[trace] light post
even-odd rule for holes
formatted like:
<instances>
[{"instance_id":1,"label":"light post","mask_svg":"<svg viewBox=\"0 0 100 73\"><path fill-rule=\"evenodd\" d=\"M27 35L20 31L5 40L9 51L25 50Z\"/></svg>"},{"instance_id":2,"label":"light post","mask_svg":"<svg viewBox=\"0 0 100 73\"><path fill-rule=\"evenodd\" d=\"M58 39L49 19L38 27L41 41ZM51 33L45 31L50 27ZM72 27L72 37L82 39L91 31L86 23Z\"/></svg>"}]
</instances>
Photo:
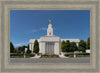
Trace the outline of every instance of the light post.
<instances>
[{"instance_id":1,"label":"light post","mask_svg":"<svg viewBox=\"0 0 100 73\"><path fill-rule=\"evenodd\" d=\"M26 58L26 54L25 56L27 49L26 47L25 49L24 58Z\"/></svg>"},{"instance_id":2,"label":"light post","mask_svg":"<svg viewBox=\"0 0 100 73\"><path fill-rule=\"evenodd\" d=\"M76 52L74 52L74 58L76 58Z\"/></svg>"}]
</instances>

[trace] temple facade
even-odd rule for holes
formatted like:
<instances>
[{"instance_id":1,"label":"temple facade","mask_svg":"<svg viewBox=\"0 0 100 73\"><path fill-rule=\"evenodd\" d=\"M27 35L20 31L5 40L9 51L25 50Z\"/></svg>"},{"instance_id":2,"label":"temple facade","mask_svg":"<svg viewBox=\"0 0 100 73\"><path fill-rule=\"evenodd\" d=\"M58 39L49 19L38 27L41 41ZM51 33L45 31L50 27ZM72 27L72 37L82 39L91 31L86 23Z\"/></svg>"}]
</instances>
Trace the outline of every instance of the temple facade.
<instances>
[{"instance_id":1,"label":"temple facade","mask_svg":"<svg viewBox=\"0 0 100 73\"><path fill-rule=\"evenodd\" d=\"M71 42L76 42L77 46L80 41L80 39L62 39L61 40L59 36L54 36L53 34L53 30L51 22L51 20L49 20L49 24L47 30L47 35L45 36L41 36L40 39L37 39L39 43L39 53L46 54L44 53L51 54L55 54L59 55L61 52L61 42L64 40L64 41L69 40ZM33 54L33 50L34 44L35 39L30 39L29 42L29 47Z\"/></svg>"}]
</instances>

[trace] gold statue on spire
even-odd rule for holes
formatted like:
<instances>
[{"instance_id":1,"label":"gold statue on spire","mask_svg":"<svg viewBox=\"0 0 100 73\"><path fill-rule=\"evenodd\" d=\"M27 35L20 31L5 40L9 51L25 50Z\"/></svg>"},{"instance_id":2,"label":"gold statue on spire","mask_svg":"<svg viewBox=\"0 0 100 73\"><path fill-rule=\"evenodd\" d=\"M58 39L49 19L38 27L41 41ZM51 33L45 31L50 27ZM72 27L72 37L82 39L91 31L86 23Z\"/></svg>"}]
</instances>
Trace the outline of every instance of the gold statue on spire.
<instances>
[{"instance_id":1,"label":"gold statue on spire","mask_svg":"<svg viewBox=\"0 0 100 73\"><path fill-rule=\"evenodd\" d=\"M51 20L49 20L49 24L51 24Z\"/></svg>"}]
</instances>

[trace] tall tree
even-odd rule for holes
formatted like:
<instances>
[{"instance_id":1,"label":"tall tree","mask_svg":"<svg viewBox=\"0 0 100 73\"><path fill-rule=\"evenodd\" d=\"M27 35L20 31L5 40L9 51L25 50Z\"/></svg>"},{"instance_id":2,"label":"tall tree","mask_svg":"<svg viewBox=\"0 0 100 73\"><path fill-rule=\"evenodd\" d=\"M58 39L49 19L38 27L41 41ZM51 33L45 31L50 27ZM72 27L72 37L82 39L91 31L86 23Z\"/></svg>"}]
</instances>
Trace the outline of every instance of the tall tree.
<instances>
[{"instance_id":1,"label":"tall tree","mask_svg":"<svg viewBox=\"0 0 100 73\"><path fill-rule=\"evenodd\" d=\"M71 42L70 45L70 52L78 51L76 50L78 49L76 43L77 42Z\"/></svg>"},{"instance_id":2,"label":"tall tree","mask_svg":"<svg viewBox=\"0 0 100 73\"><path fill-rule=\"evenodd\" d=\"M10 43L10 53L14 53L14 47L11 41Z\"/></svg>"},{"instance_id":3,"label":"tall tree","mask_svg":"<svg viewBox=\"0 0 100 73\"><path fill-rule=\"evenodd\" d=\"M66 50L67 46L65 41L63 40L61 44L61 50L62 52L66 52Z\"/></svg>"},{"instance_id":4,"label":"tall tree","mask_svg":"<svg viewBox=\"0 0 100 73\"><path fill-rule=\"evenodd\" d=\"M31 50L29 48L29 44L28 44L26 53L30 54L31 52Z\"/></svg>"},{"instance_id":5,"label":"tall tree","mask_svg":"<svg viewBox=\"0 0 100 73\"><path fill-rule=\"evenodd\" d=\"M70 52L70 41L68 39L66 42L67 47L66 45L66 52Z\"/></svg>"},{"instance_id":6,"label":"tall tree","mask_svg":"<svg viewBox=\"0 0 100 73\"><path fill-rule=\"evenodd\" d=\"M90 38L89 36L87 40L86 47L88 49L90 49Z\"/></svg>"},{"instance_id":7,"label":"tall tree","mask_svg":"<svg viewBox=\"0 0 100 73\"><path fill-rule=\"evenodd\" d=\"M80 40L78 50L84 52L85 52L86 48L86 42L84 40Z\"/></svg>"},{"instance_id":8,"label":"tall tree","mask_svg":"<svg viewBox=\"0 0 100 73\"><path fill-rule=\"evenodd\" d=\"M34 53L38 53L39 51L39 43L36 39L34 43L34 47L33 51Z\"/></svg>"}]
</instances>

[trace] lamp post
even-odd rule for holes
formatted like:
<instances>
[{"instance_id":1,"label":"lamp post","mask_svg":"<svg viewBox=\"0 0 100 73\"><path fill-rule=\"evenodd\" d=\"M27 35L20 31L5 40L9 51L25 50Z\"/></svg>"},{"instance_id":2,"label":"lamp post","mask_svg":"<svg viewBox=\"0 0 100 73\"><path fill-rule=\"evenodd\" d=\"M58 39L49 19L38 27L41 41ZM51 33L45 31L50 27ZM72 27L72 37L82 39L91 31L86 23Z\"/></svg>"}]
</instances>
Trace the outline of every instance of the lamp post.
<instances>
[{"instance_id":1,"label":"lamp post","mask_svg":"<svg viewBox=\"0 0 100 73\"><path fill-rule=\"evenodd\" d=\"M76 58L76 52L74 52L74 58Z\"/></svg>"},{"instance_id":2,"label":"lamp post","mask_svg":"<svg viewBox=\"0 0 100 73\"><path fill-rule=\"evenodd\" d=\"M24 58L26 58L26 54L25 56L27 49L26 47L25 49Z\"/></svg>"}]
</instances>

